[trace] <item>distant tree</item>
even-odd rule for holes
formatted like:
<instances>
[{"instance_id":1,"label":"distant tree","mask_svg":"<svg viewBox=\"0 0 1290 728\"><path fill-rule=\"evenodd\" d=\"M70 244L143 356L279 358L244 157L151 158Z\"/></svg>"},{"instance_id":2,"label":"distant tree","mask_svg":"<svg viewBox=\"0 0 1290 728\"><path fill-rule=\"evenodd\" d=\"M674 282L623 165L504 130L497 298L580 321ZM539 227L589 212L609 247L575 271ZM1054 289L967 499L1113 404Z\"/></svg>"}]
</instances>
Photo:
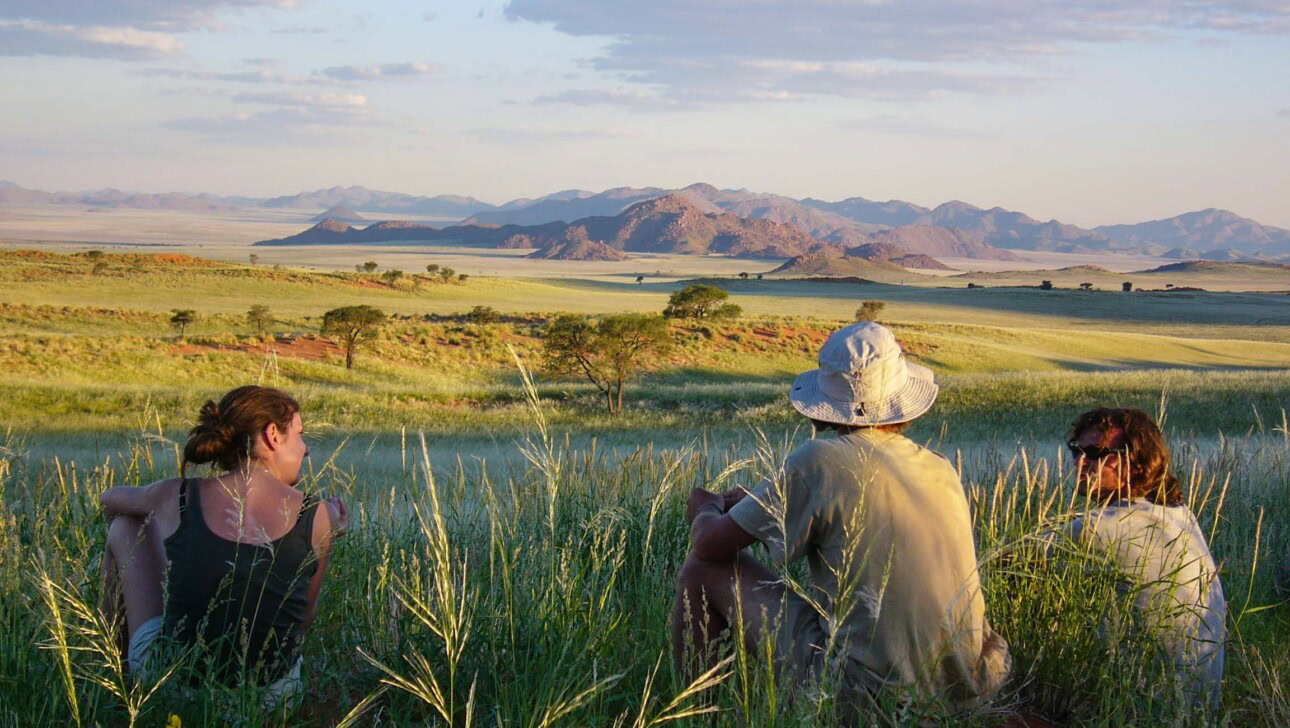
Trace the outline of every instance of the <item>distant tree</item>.
<instances>
[{"instance_id":1,"label":"distant tree","mask_svg":"<svg viewBox=\"0 0 1290 728\"><path fill-rule=\"evenodd\" d=\"M469 278L469 274L462 273L457 276L458 282L463 283Z\"/></svg>"},{"instance_id":2,"label":"distant tree","mask_svg":"<svg viewBox=\"0 0 1290 728\"><path fill-rule=\"evenodd\" d=\"M1041 290L1053 290L1053 282L1050 280L1042 280L1040 286Z\"/></svg>"},{"instance_id":3,"label":"distant tree","mask_svg":"<svg viewBox=\"0 0 1290 728\"><path fill-rule=\"evenodd\" d=\"M273 322L273 318L270 310L268 306L261 304L255 304L250 307L246 315L247 323L256 329L257 333L263 334L265 330L271 326Z\"/></svg>"},{"instance_id":4,"label":"distant tree","mask_svg":"<svg viewBox=\"0 0 1290 728\"><path fill-rule=\"evenodd\" d=\"M439 271L440 267L438 264L428 264L425 269L428 274L435 275Z\"/></svg>"},{"instance_id":5,"label":"distant tree","mask_svg":"<svg viewBox=\"0 0 1290 728\"><path fill-rule=\"evenodd\" d=\"M438 272L442 282L447 283L451 281L456 276L456 272L452 268L446 267L441 267Z\"/></svg>"},{"instance_id":6,"label":"distant tree","mask_svg":"<svg viewBox=\"0 0 1290 728\"><path fill-rule=\"evenodd\" d=\"M764 273L759 273L756 275L756 279L759 280L763 280Z\"/></svg>"},{"instance_id":7,"label":"distant tree","mask_svg":"<svg viewBox=\"0 0 1290 728\"><path fill-rule=\"evenodd\" d=\"M386 315L380 310L368 305L352 305L329 310L323 316L321 331L322 336L339 338L345 351L347 369L352 369L355 352L359 347L372 339L375 335L379 326L386 322Z\"/></svg>"},{"instance_id":8,"label":"distant tree","mask_svg":"<svg viewBox=\"0 0 1290 728\"><path fill-rule=\"evenodd\" d=\"M672 293L663 312L664 317L669 318L692 319L696 321L710 317L722 307L729 295L727 291L711 285L694 284ZM734 315L738 315L737 310Z\"/></svg>"},{"instance_id":9,"label":"distant tree","mask_svg":"<svg viewBox=\"0 0 1290 728\"><path fill-rule=\"evenodd\" d=\"M1125 292L1131 292L1133 289L1133 283L1128 281L1122 283L1122 290Z\"/></svg>"},{"instance_id":10,"label":"distant tree","mask_svg":"<svg viewBox=\"0 0 1290 728\"><path fill-rule=\"evenodd\" d=\"M482 305L477 305L464 315L464 318L475 323L495 323L501 320L501 314L495 309L491 307Z\"/></svg>"},{"instance_id":11,"label":"distant tree","mask_svg":"<svg viewBox=\"0 0 1290 728\"><path fill-rule=\"evenodd\" d=\"M363 272L370 273L375 272L379 266L377 262L368 260L362 264L362 268Z\"/></svg>"},{"instance_id":12,"label":"distant tree","mask_svg":"<svg viewBox=\"0 0 1290 728\"><path fill-rule=\"evenodd\" d=\"M87 259L93 261L99 260L104 254L102 250L93 249L85 252L84 254Z\"/></svg>"},{"instance_id":13,"label":"distant tree","mask_svg":"<svg viewBox=\"0 0 1290 728\"><path fill-rule=\"evenodd\" d=\"M977 285L979 284L969 282L967 285L968 290L969 289L973 289L980 288L983 286Z\"/></svg>"},{"instance_id":14,"label":"distant tree","mask_svg":"<svg viewBox=\"0 0 1290 728\"><path fill-rule=\"evenodd\" d=\"M610 413L621 412L624 384L637 376L654 358L666 352L671 346L670 331L665 319L656 314L619 314L604 316L594 323L586 317L573 314L563 314L549 324L544 334L543 365L545 371L556 376L585 376L604 395L607 409Z\"/></svg>"},{"instance_id":15,"label":"distant tree","mask_svg":"<svg viewBox=\"0 0 1290 728\"><path fill-rule=\"evenodd\" d=\"M252 266L257 265L260 261L260 257L257 253L252 253L248 255L249 262Z\"/></svg>"},{"instance_id":16,"label":"distant tree","mask_svg":"<svg viewBox=\"0 0 1290 728\"><path fill-rule=\"evenodd\" d=\"M91 275L98 275L106 271L109 267L107 263L103 261L97 261L93 266L91 270Z\"/></svg>"},{"instance_id":17,"label":"distant tree","mask_svg":"<svg viewBox=\"0 0 1290 728\"><path fill-rule=\"evenodd\" d=\"M878 300L865 300L855 312L855 321L877 321L881 312L885 307L885 302Z\"/></svg>"},{"instance_id":18,"label":"distant tree","mask_svg":"<svg viewBox=\"0 0 1290 728\"><path fill-rule=\"evenodd\" d=\"M397 282L403 275L403 271L398 269L390 269L381 274L382 280L393 288Z\"/></svg>"},{"instance_id":19,"label":"distant tree","mask_svg":"<svg viewBox=\"0 0 1290 728\"><path fill-rule=\"evenodd\" d=\"M182 342L184 338L186 327L191 324L196 320L196 311L189 309L173 309L171 317L169 321L171 325L177 329L179 333L179 338Z\"/></svg>"},{"instance_id":20,"label":"distant tree","mask_svg":"<svg viewBox=\"0 0 1290 728\"><path fill-rule=\"evenodd\" d=\"M1174 288L1174 285L1170 283L1166 283L1165 286L1166 289L1170 289Z\"/></svg>"},{"instance_id":21,"label":"distant tree","mask_svg":"<svg viewBox=\"0 0 1290 728\"><path fill-rule=\"evenodd\" d=\"M638 284L642 284L645 279L645 275L637 275L634 281Z\"/></svg>"},{"instance_id":22,"label":"distant tree","mask_svg":"<svg viewBox=\"0 0 1290 728\"><path fill-rule=\"evenodd\" d=\"M1082 290L1088 291L1092 290L1093 286L1092 282L1083 282L1079 284L1079 288Z\"/></svg>"},{"instance_id":23,"label":"distant tree","mask_svg":"<svg viewBox=\"0 0 1290 728\"><path fill-rule=\"evenodd\" d=\"M738 275L740 279L745 280L749 279L749 274L746 272L740 272Z\"/></svg>"}]
</instances>

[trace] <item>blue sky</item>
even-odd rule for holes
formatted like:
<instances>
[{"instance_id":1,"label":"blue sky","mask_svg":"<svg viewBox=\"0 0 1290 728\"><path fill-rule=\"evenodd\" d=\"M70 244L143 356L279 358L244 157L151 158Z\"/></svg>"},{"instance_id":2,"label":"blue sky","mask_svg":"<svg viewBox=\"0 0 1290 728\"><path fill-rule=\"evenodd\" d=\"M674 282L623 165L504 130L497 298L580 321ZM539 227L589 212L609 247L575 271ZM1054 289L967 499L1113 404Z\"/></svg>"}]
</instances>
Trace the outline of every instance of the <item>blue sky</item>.
<instances>
[{"instance_id":1,"label":"blue sky","mask_svg":"<svg viewBox=\"0 0 1290 728\"><path fill-rule=\"evenodd\" d=\"M422 194L464 194L495 202L575 187L680 186L698 181L803 197L904 199L928 206L955 198L1087 226L1152 219L1212 206L1290 228L1290 3L1267 0L1068 0L1063 2L882 0L694 1L513 0L493 3L285 0L0 0L0 178L43 189L123 188L270 195L341 184Z\"/></svg>"}]
</instances>

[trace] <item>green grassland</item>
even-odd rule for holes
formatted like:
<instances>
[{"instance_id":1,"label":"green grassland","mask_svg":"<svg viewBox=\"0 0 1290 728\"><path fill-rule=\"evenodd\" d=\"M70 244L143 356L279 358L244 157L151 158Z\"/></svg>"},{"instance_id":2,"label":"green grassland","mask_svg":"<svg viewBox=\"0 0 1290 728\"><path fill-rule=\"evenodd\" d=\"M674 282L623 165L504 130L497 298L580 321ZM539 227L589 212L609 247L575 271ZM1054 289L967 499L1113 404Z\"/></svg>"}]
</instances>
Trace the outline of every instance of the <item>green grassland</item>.
<instances>
[{"instance_id":1,"label":"green grassland","mask_svg":"<svg viewBox=\"0 0 1290 728\"><path fill-rule=\"evenodd\" d=\"M1152 293L721 280L745 314L733 322L672 325L676 348L628 389L624 413L608 416L591 384L538 376L528 388L515 360L538 366L543 322L554 312L658 311L679 283L472 277L461 283L385 284L376 276L132 255L104 255L99 273L85 256L0 253L0 452L0 723L7 725L128 725L135 705L140 725L161 725L172 712L187 725L332 725L343 722L384 725L830 725L828 697L789 702L758 655L740 652L705 686L682 685L668 667L666 632L672 580L685 552L684 498L690 487L753 483L810 433L786 401L787 386L864 298L888 303L882 314L912 358L934 369L942 389L936 407L909 432L954 459L969 490L991 621L1013 646L1015 677L998 702L980 714L941 722L991 726L1020 711L1079 725L1283 725L1290 721L1290 619L1272 592L1271 570L1290 542L1290 326L1284 295L1243 293ZM247 381L283 386L302 400L312 455L304 488L344 496L355 518L354 530L339 549L306 650L307 699L301 708L266 714L251 691L208 686L194 694L172 679L154 693L123 678L93 619L104 530L94 504L100 489L173 475L176 449L201 402ZM1085 506L1071 491L1064 429L1076 413L1096 404L1139 406L1160 415L1193 504L1219 561L1232 613L1222 716L1196 715L1150 689L1169 685L1142 649L1102 650L1097 637L1106 613L1131 609L1122 590L1079 559L1039 559L1031 535ZM349 372L339 349L318 335L319 316L329 308L362 303L396 314ZM276 320L268 332L253 332L243 314L253 304L268 305ZM481 325L458 316L477 304L498 308L504 320ZM172 308L198 311L182 341L167 321Z\"/></svg>"}]
</instances>

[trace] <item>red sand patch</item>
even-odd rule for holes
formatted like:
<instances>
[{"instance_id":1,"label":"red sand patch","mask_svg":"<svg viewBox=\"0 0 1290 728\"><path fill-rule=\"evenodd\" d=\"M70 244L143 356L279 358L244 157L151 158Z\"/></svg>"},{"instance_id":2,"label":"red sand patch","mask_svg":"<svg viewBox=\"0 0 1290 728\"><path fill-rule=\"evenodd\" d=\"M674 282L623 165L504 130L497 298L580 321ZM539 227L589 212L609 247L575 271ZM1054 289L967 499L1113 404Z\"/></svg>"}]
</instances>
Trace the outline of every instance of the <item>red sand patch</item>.
<instances>
[{"instance_id":1,"label":"red sand patch","mask_svg":"<svg viewBox=\"0 0 1290 728\"><path fill-rule=\"evenodd\" d=\"M172 353L182 356L216 351L239 352L261 355L276 352L277 356L309 360L319 360L332 356L343 356L345 350L330 341L311 336L305 337L294 337L280 336L271 344L257 343L253 344L217 345L186 343L172 349Z\"/></svg>"}]
</instances>

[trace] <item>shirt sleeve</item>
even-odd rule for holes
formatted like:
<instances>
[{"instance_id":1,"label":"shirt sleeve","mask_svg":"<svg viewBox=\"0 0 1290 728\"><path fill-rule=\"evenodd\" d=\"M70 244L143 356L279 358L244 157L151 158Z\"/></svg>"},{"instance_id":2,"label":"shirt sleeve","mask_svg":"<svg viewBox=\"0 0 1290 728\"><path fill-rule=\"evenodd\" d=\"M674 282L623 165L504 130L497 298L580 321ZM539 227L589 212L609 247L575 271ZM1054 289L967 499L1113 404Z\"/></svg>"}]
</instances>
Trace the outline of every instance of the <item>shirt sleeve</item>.
<instances>
[{"instance_id":1,"label":"shirt sleeve","mask_svg":"<svg viewBox=\"0 0 1290 728\"><path fill-rule=\"evenodd\" d=\"M733 521L767 546L773 561L780 564L791 563L805 554L816 514L812 485L796 464L797 460L791 456L779 478L765 478L727 513Z\"/></svg>"}]
</instances>

